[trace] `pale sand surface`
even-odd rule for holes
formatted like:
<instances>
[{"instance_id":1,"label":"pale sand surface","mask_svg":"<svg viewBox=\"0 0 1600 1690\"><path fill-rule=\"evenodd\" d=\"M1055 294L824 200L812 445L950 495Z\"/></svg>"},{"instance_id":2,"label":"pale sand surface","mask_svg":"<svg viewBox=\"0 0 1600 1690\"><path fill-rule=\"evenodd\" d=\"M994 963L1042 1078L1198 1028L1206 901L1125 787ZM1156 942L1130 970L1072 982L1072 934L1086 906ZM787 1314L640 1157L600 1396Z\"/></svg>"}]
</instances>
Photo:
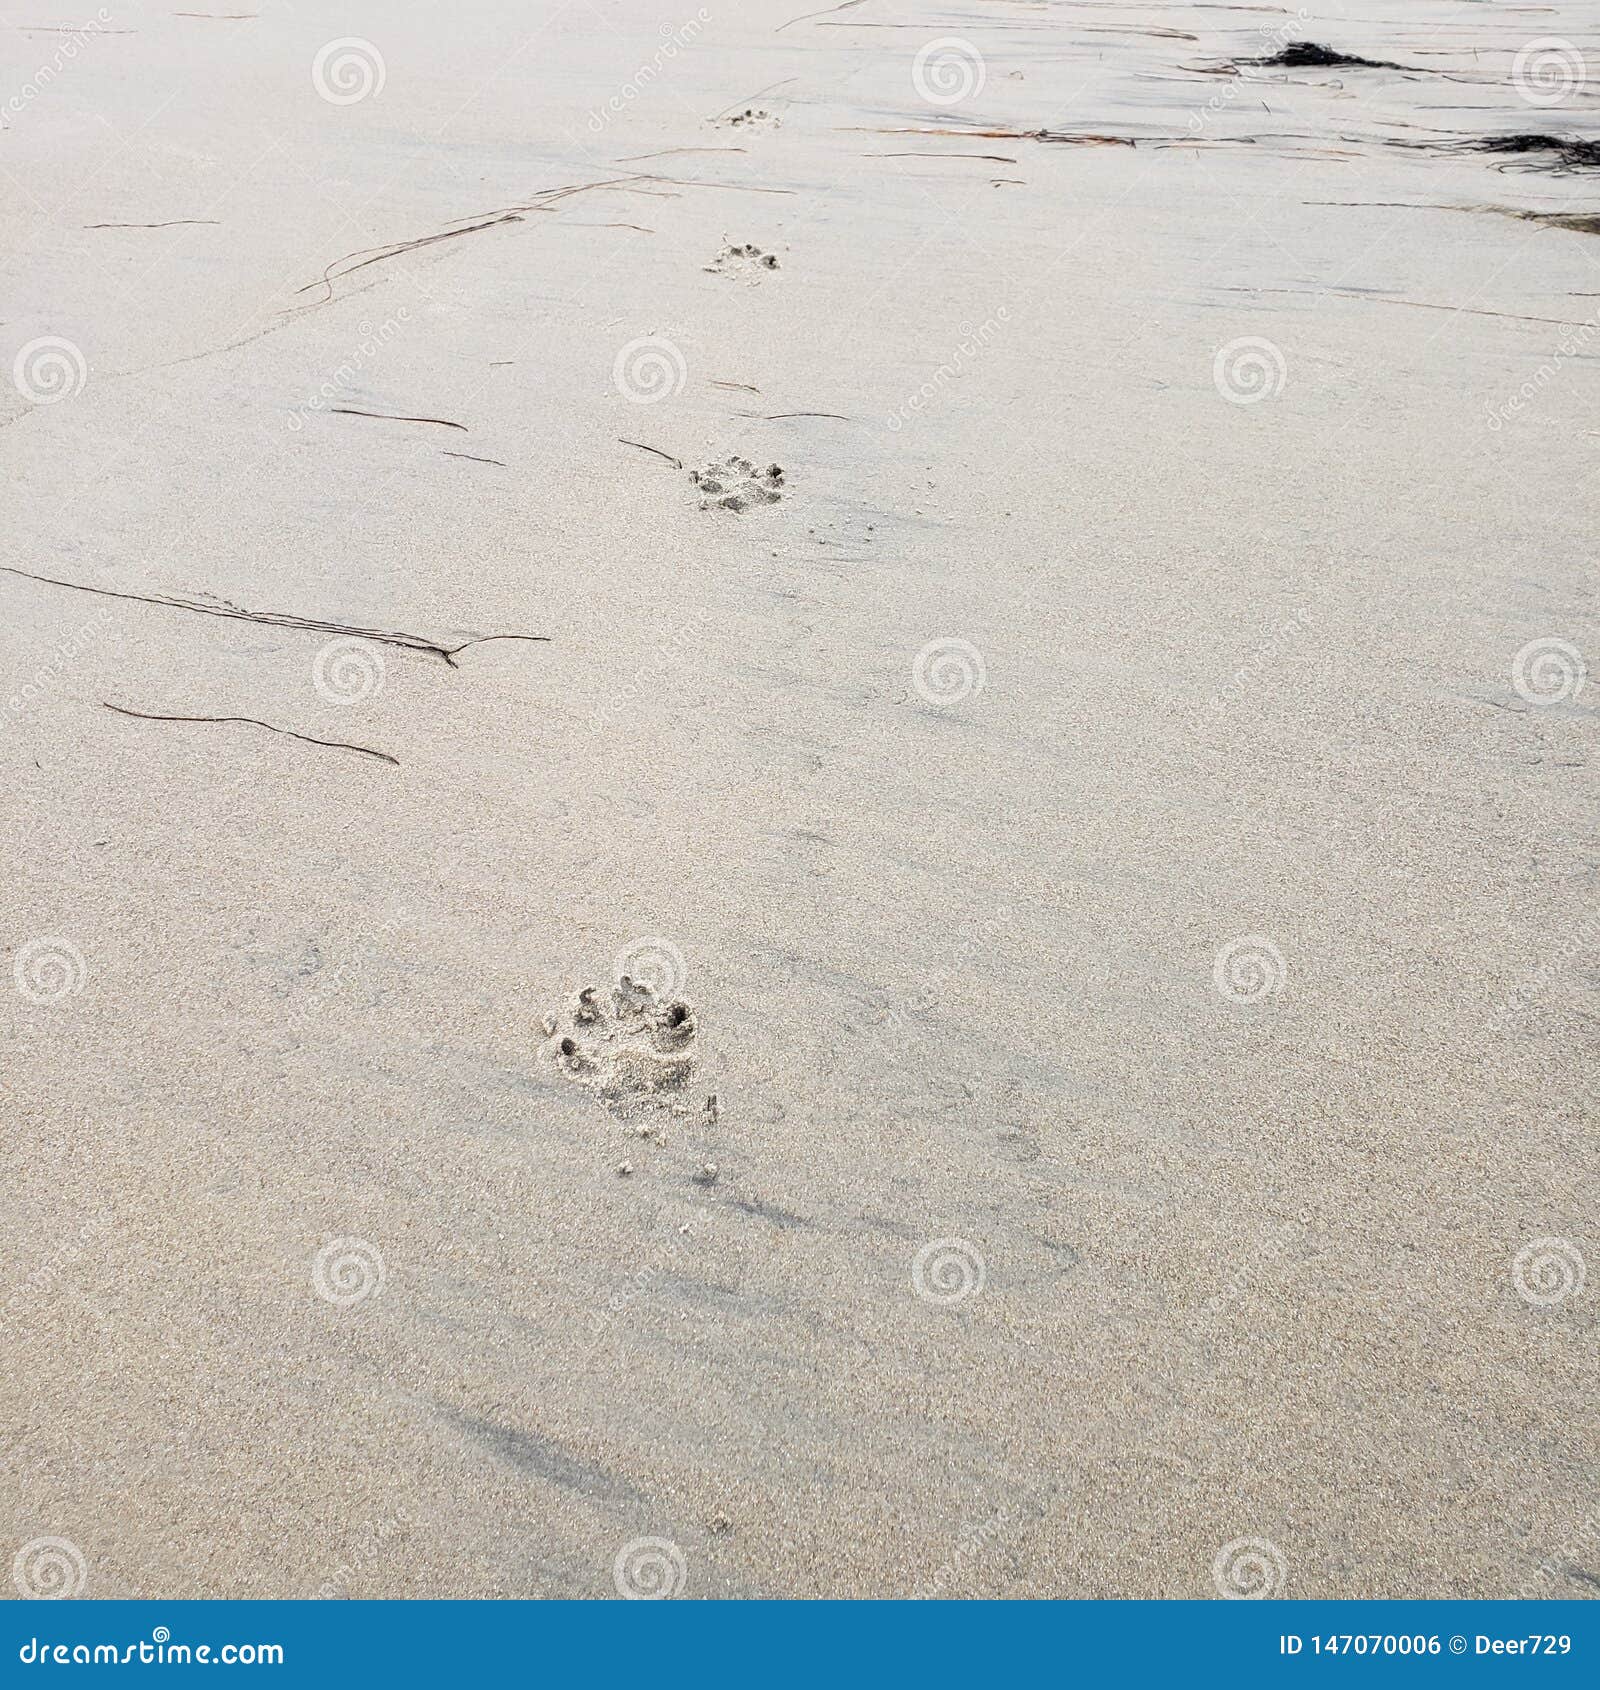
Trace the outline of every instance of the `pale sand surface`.
<instances>
[{"instance_id":1,"label":"pale sand surface","mask_svg":"<svg viewBox=\"0 0 1600 1690\"><path fill-rule=\"evenodd\" d=\"M676 9L659 3L281 6L231 21L124 3L0 128L0 356L56 336L82 351L82 390L45 404L0 381L8 566L60 579L460 641L510 631L550 637L436 656L367 642L345 658L382 686L349 703L313 677L327 635L105 599L0 575L5 730L3 1499L12 1545L68 1539L92 1595L612 1596L617 1551L644 1536L676 1544L686 1595L1209 1595L1223 1545L1267 1539L1291 1596L1594 1595L1600 1568L1596 1443L1594 712L1600 681L1547 701L1512 684L1518 652L1551 639L1593 657L1598 238L1458 206L1596 213L1600 179L1391 144L1529 130L1600 134L1600 37L1588 6L1319 1L1303 24L1271 8L878 1L779 29L804 0ZM695 1070L658 1146L557 1063L540 1022L656 937L682 954ZM1275 47L1273 28L1427 71L1204 71ZM734 454L785 470L781 501L707 511L686 470ZM1512 55L1540 36L1578 44L1589 78L1557 106L1519 96ZM349 105L319 97L310 67L335 35L380 49L384 86ZM939 109L913 83L918 50L945 36L978 49L985 85ZM637 171L668 178L597 189L313 286L331 265ZM953 638L982 654L983 689L943 703L914 684L917 653ZM983 1284L948 1305L912 1286L919 1250L953 1238L981 1258ZM400 765L235 726L130 721L101 707L242 718L385 751ZM313 1264L336 1238L383 1284L348 1307L317 1293ZM1251 336L1273 392L1232 403L1213 376L1218 351ZM1217 989L1218 950L1250 935L1273 980L1254 1002ZM640 404L613 365L642 336L666 340L666 395ZM1134 147L889 133L943 127L1113 133ZM1557 1238L1569 1294L1533 1302L1518 1251ZM62 38L7 28L8 97ZM750 242L780 267L711 273L723 246ZM332 407L460 421L468 431L332 414ZM84 16L43 0L20 21L72 29ZM736 102L775 124L713 125Z\"/></svg>"}]
</instances>

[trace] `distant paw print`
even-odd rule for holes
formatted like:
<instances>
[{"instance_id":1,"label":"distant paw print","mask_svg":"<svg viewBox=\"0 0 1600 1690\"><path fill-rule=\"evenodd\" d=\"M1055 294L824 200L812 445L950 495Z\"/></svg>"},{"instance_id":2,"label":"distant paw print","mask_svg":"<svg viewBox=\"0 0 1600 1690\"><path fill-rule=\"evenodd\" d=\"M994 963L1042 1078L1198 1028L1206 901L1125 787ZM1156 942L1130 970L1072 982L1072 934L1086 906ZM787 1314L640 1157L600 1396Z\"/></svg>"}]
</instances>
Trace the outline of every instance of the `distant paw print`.
<instances>
[{"instance_id":1,"label":"distant paw print","mask_svg":"<svg viewBox=\"0 0 1600 1690\"><path fill-rule=\"evenodd\" d=\"M707 272L732 277L742 277L749 281L759 281L764 273L775 271L779 268L779 260L775 254L763 251L752 243L725 245L711 264L704 267Z\"/></svg>"},{"instance_id":2,"label":"distant paw print","mask_svg":"<svg viewBox=\"0 0 1600 1690\"><path fill-rule=\"evenodd\" d=\"M737 128L776 128L780 120L764 109L751 107L725 116L716 121L718 126Z\"/></svg>"},{"instance_id":3,"label":"distant paw print","mask_svg":"<svg viewBox=\"0 0 1600 1690\"><path fill-rule=\"evenodd\" d=\"M690 472L690 479L702 492L701 509L716 508L739 512L754 506L776 503L781 498L786 474L780 465L772 464L759 470L748 460L737 456Z\"/></svg>"}]
</instances>

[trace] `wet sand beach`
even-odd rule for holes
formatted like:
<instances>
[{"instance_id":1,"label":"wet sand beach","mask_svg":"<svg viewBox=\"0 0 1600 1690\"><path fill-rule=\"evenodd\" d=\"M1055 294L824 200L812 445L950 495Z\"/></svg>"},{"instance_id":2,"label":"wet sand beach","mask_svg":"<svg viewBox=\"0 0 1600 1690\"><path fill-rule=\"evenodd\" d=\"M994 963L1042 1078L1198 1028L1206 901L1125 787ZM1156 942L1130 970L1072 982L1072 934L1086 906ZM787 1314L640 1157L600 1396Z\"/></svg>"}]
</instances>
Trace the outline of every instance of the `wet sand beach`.
<instances>
[{"instance_id":1,"label":"wet sand beach","mask_svg":"<svg viewBox=\"0 0 1600 1690\"><path fill-rule=\"evenodd\" d=\"M45 0L0 29L0 459L10 497L0 594L4 830L0 1482L18 1593L107 1596L1584 1597L1600 1586L1596 1388L1595 409L1600 305L1600 28L1576 2L1239 6L876 0L805 14L804 2L279 6L227 15Z\"/></svg>"}]
</instances>

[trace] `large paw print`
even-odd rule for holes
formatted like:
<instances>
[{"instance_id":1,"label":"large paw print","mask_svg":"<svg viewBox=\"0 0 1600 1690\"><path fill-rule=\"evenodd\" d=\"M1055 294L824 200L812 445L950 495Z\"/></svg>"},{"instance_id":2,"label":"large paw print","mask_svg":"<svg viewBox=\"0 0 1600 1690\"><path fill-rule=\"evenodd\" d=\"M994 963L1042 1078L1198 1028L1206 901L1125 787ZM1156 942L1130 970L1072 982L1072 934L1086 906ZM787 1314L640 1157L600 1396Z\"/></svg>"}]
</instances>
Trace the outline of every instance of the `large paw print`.
<instances>
[{"instance_id":1,"label":"large paw print","mask_svg":"<svg viewBox=\"0 0 1600 1690\"><path fill-rule=\"evenodd\" d=\"M562 1015L547 1018L545 1027L553 1060L570 1079L592 1091L604 1106L626 1119L652 1110L688 1114L683 1095L694 1074L696 1029L693 1009L682 1000L662 1001L649 986L623 975L615 988L603 995L600 987L585 987Z\"/></svg>"}]
</instances>

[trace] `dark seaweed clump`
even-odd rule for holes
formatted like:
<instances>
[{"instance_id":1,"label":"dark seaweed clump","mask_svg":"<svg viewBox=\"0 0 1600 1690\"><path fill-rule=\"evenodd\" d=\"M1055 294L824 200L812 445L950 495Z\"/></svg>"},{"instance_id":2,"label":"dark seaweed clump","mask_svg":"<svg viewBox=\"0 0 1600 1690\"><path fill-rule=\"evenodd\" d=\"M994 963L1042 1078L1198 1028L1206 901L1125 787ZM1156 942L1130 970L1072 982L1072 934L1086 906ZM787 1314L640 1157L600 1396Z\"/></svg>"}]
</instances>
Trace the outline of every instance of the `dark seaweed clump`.
<instances>
[{"instance_id":1,"label":"dark seaweed clump","mask_svg":"<svg viewBox=\"0 0 1600 1690\"><path fill-rule=\"evenodd\" d=\"M1290 41L1279 52L1267 57L1241 60L1236 62L1256 66L1286 68L1381 68L1399 70L1411 68L1387 61L1379 61L1338 51L1313 42Z\"/></svg>"},{"instance_id":2,"label":"dark seaweed clump","mask_svg":"<svg viewBox=\"0 0 1600 1690\"><path fill-rule=\"evenodd\" d=\"M1600 168L1600 141L1575 139L1545 133L1528 132L1489 137L1466 144L1469 150L1509 156L1529 156L1535 164L1559 172L1571 170Z\"/></svg>"},{"instance_id":3,"label":"dark seaweed clump","mask_svg":"<svg viewBox=\"0 0 1600 1690\"><path fill-rule=\"evenodd\" d=\"M1522 219L1537 223L1542 226L1591 235L1600 235L1600 216L1582 213L1554 213L1522 210L1512 214Z\"/></svg>"}]
</instances>

